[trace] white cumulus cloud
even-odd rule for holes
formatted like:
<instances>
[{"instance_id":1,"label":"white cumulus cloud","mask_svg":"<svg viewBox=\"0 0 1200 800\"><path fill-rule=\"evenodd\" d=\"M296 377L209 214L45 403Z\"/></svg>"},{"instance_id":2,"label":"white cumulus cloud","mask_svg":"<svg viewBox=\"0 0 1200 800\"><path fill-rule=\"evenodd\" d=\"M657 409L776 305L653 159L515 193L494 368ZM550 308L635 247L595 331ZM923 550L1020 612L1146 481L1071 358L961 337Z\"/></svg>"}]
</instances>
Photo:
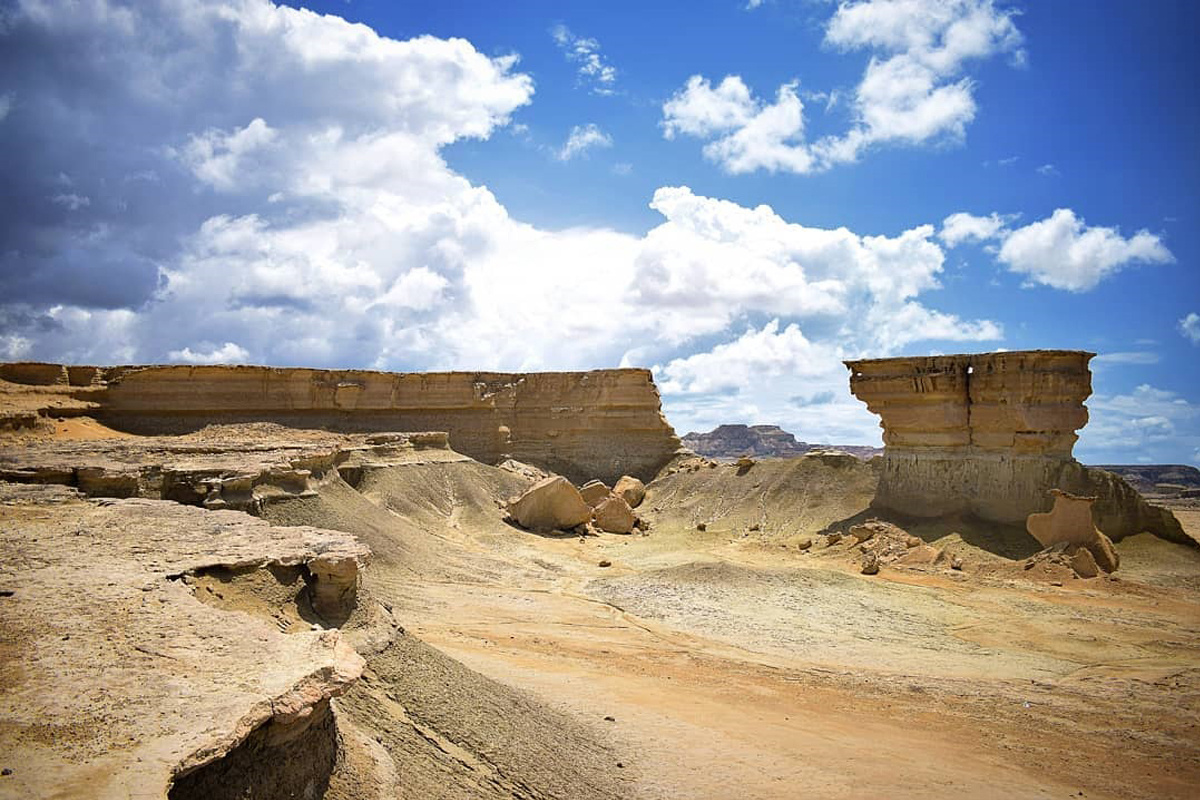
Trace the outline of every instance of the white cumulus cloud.
<instances>
[{"instance_id":1,"label":"white cumulus cloud","mask_svg":"<svg viewBox=\"0 0 1200 800\"><path fill-rule=\"evenodd\" d=\"M1050 217L1011 231L1004 238L996 258L1013 272L1027 276L1030 281L1061 289L1079 292L1094 288L1102 279L1133 263L1164 263L1174 261L1173 256L1157 236L1143 230L1125 238L1114 228L1087 225L1071 209L1055 209Z\"/></svg>"},{"instance_id":2,"label":"white cumulus cloud","mask_svg":"<svg viewBox=\"0 0 1200 800\"><path fill-rule=\"evenodd\" d=\"M944 219L939 237L950 247L955 247L965 242L984 241L994 238L1005 228L1006 220L995 212L986 217L976 216L963 212L959 212L949 215Z\"/></svg>"},{"instance_id":3,"label":"white cumulus cloud","mask_svg":"<svg viewBox=\"0 0 1200 800\"><path fill-rule=\"evenodd\" d=\"M663 130L668 139L680 133L709 140L703 154L735 175L761 169L802 174L857 160L868 149L879 144L915 144L962 139L977 110L973 81L962 75L967 63L1007 52L1020 61L1023 37L1013 21L1014 11L998 8L993 0L866 0L841 3L825 27L825 44L843 51L867 50L871 55L854 96L855 119L845 134L809 141L805 135L804 107L794 81L780 87L774 102L759 101L737 75L726 76L714 90L708 79L696 74L663 106Z\"/></svg>"}]
</instances>

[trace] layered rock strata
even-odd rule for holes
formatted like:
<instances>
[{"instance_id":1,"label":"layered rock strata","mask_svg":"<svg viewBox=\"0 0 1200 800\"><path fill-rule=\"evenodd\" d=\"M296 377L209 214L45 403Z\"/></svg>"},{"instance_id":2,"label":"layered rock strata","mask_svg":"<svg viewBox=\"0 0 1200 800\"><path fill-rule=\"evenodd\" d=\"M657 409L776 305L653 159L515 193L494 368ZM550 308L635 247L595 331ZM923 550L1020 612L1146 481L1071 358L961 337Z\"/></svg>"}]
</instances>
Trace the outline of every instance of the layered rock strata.
<instances>
[{"instance_id":1,"label":"layered rock strata","mask_svg":"<svg viewBox=\"0 0 1200 800\"><path fill-rule=\"evenodd\" d=\"M359 565L368 553L349 533L277 526L231 511L208 512L158 500L85 500L73 490L56 486L21 486L0 482L0 670L5 699L0 708L0 739L7 769L3 791L14 797L166 798L169 787L237 752L249 741L277 757L333 746L329 702L359 676L365 663L338 630L312 626L286 635L268 619L220 609L199 601L182 577L209 569L312 568L318 584L336 573L337 579L320 601L351 602Z\"/></svg>"},{"instance_id":2,"label":"layered rock strata","mask_svg":"<svg viewBox=\"0 0 1200 800\"><path fill-rule=\"evenodd\" d=\"M543 466L577 481L597 477L610 483L626 473L648 480L679 450L679 440L661 412L661 399L648 370L632 369L520 374L481 372L399 373L230 366L65 367L60 365L20 363L0 365L0 379L14 383L78 387L74 394L89 401L87 413L120 430L144 434L183 433L216 423L268 421L299 428L318 428L346 432L447 430L453 448L482 462L495 463L509 457Z\"/></svg>"},{"instance_id":3,"label":"layered rock strata","mask_svg":"<svg viewBox=\"0 0 1200 800\"><path fill-rule=\"evenodd\" d=\"M1083 467L1071 457L1077 431L1088 421L1084 400L1091 394L1090 353L1080 351L1042 350L849 361L851 391L881 418L885 446L883 468L874 505L912 516L930 517L961 513L1010 524L1023 524L1029 514L1050 509L1049 489L1060 488L1079 494L1097 495L1097 524L1114 539L1147 529L1171 539L1185 536L1169 512L1150 506L1115 476Z\"/></svg>"},{"instance_id":4,"label":"layered rock strata","mask_svg":"<svg viewBox=\"0 0 1200 800\"><path fill-rule=\"evenodd\" d=\"M354 484L365 468L406 463L434 461L466 461L466 457L450 450L445 432L359 434L337 434L319 431L300 431L262 423L252 425L216 426L192 435L82 440L33 439L18 447L0 449L0 479L16 483L57 484L72 487L91 497L164 499L214 510L233 509L257 513L268 503L300 497L310 497L323 482L339 476Z\"/></svg>"}]
</instances>

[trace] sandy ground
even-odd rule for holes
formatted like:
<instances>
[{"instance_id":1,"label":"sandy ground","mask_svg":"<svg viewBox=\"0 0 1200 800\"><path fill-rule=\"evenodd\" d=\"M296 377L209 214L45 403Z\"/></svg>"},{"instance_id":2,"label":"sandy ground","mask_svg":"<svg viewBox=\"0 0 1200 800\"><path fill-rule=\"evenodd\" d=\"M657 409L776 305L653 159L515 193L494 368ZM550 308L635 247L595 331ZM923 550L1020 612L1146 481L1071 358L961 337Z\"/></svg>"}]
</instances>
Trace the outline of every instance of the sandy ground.
<instances>
[{"instance_id":1,"label":"sandy ground","mask_svg":"<svg viewBox=\"0 0 1200 800\"><path fill-rule=\"evenodd\" d=\"M859 575L851 560L788 548L738 527L736 508L703 533L683 528L653 491L646 504L661 503L650 536L544 537L487 521L484 507L469 521L448 507L422 515L410 496L404 518L432 540L453 569L415 575L380 571L374 591L393 602L411 632L491 679L526 691L582 720L606 720L623 767L634 771L638 796L710 798L849 797L1195 797L1200 780L1200 552L1142 536L1120 544L1124 566L1117 579L1073 580L1061 586L996 576L969 560L965 570L887 568L877 577ZM947 534L944 542L970 557L962 535ZM377 488L373 498L387 506L389 492ZM980 566L999 558L979 553ZM797 531L779 531L790 542Z\"/></svg>"}]
</instances>

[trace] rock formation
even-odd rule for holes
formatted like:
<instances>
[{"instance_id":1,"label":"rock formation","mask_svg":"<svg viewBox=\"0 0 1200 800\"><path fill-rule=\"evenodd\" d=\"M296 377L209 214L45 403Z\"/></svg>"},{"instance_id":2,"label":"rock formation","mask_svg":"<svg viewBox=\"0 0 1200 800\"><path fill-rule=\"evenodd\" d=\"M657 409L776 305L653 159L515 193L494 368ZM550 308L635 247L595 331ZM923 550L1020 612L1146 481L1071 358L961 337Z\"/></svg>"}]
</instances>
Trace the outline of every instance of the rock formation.
<instances>
[{"instance_id":1,"label":"rock formation","mask_svg":"<svg viewBox=\"0 0 1200 800\"><path fill-rule=\"evenodd\" d=\"M528 530L546 532L556 530L569 530L588 521L592 514L592 508L586 503L578 490L567 480L560 476L551 476L535 484L508 504L508 511L515 523Z\"/></svg>"},{"instance_id":2,"label":"rock formation","mask_svg":"<svg viewBox=\"0 0 1200 800\"><path fill-rule=\"evenodd\" d=\"M681 439L683 445L697 454L709 458L732 461L743 455L761 458L790 458L804 455L813 449L835 449L849 453L861 459L868 459L880 454L880 448L860 445L837 445L811 444L796 440L795 436L775 425L753 425L728 424L719 426L708 433L690 432Z\"/></svg>"},{"instance_id":3,"label":"rock formation","mask_svg":"<svg viewBox=\"0 0 1200 800\"><path fill-rule=\"evenodd\" d=\"M1067 545L1075 561L1073 567L1083 577L1095 577L1086 573L1098 566L1106 572L1114 572L1119 565L1119 557L1107 536L1096 527L1093 521L1092 506L1096 498L1075 495L1054 488L1050 492L1055 501L1051 512L1030 514L1025 525L1029 533L1046 548L1061 544Z\"/></svg>"},{"instance_id":4,"label":"rock formation","mask_svg":"<svg viewBox=\"0 0 1200 800\"><path fill-rule=\"evenodd\" d=\"M1079 494L1096 495L1097 524L1115 539L1146 529L1176 541L1188 541L1171 512L1150 505L1115 475L1083 467L1071 457L1077 431L1088 422L1084 401L1092 392L1088 362L1094 354L1078 351L1043 350L849 361L851 391L881 418L885 445L883 469L874 505L921 518L963 513L1009 524L1022 524L1031 513L1049 510L1048 490L1057 487Z\"/></svg>"},{"instance_id":5,"label":"rock formation","mask_svg":"<svg viewBox=\"0 0 1200 800\"><path fill-rule=\"evenodd\" d=\"M625 534L631 533L637 523L638 519L624 499L620 496L613 494L605 499L595 507L593 514L593 522L596 527L603 531L612 533Z\"/></svg>"},{"instance_id":6,"label":"rock formation","mask_svg":"<svg viewBox=\"0 0 1200 800\"><path fill-rule=\"evenodd\" d=\"M13 658L5 670L0 726L7 734L5 797L167 797L167 788L238 752L249 741L269 741L274 758L333 751L335 744L329 701L359 677L365 663L339 630L313 626L286 633L267 619L198 602L185 578L208 569L299 570L310 581L309 566L338 564L343 601L357 584L357 567L368 551L349 534L311 528L276 527L244 514L226 511L211 512L159 500L85 500L73 490L57 486L19 486L0 482L0 504L6 524L0 538L0 583L3 587L3 639Z\"/></svg>"},{"instance_id":7,"label":"rock formation","mask_svg":"<svg viewBox=\"0 0 1200 800\"><path fill-rule=\"evenodd\" d=\"M679 450L679 440L661 412L661 399L648 370L632 369L520 374L480 372L399 373L278 368L254 366L132 366L105 368L26 363L0 364L0 379L14 383L71 389L72 397L88 401L70 413L86 413L119 430L145 434L178 433L197 430L208 424L268 421L299 428L319 428L344 432L440 430L449 432L452 447L482 462L494 463L509 457L538 465L578 481L596 477L610 483L626 473L648 480Z\"/></svg>"},{"instance_id":8,"label":"rock formation","mask_svg":"<svg viewBox=\"0 0 1200 800\"><path fill-rule=\"evenodd\" d=\"M614 494L620 497L627 503L630 508L636 508L643 502L646 492L646 488L642 481L631 476L626 475L621 477L617 482L612 490Z\"/></svg>"}]
</instances>

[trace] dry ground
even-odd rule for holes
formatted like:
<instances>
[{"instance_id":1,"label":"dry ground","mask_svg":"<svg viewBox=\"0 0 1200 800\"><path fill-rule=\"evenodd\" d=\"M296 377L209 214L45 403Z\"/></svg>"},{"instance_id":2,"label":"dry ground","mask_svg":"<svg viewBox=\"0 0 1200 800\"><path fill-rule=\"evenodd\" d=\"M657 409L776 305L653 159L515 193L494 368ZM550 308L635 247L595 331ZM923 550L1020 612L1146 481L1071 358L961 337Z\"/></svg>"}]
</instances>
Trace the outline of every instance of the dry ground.
<instances>
[{"instance_id":1,"label":"dry ground","mask_svg":"<svg viewBox=\"0 0 1200 800\"><path fill-rule=\"evenodd\" d=\"M388 608L409 634L368 655L366 677L335 704L344 752L326 797L729 798L995 797L1000 798L1192 798L1200 795L1200 551L1140 535L1118 543L1123 565L1115 578L1065 580L1022 569L1018 560L1037 549L1023 533L967 521L907 524L911 533L961 559L963 565L888 566L875 576L859 575L857 553L847 540L829 547L818 533L864 517L876 480L869 467L807 458L761 462L746 471L727 465L670 475L653 484L640 511L653 523L649 535L537 535L504 524L498 502L527 486L528 479L474 461L426 460L366 471L354 486L335 478L316 493L267 506L263 514L272 523L337 529L356 534L373 552L362 591ZM77 419L58 436L91 439L108 435L104 428ZM1181 509L1180 519L1193 537L1200 537L1200 511ZM299 622L274 618L281 629Z\"/></svg>"},{"instance_id":2,"label":"dry ground","mask_svg":"<svg viewBox=\"0 0 1200 800\"><path fill-rule=\"evenodd\" d=\"M280 504L267 513L279 522L323 525L357 531L381 556L367 573L375 594L389 601L410 632L483 675L527 692L582 722L604 726L630 796L707 798L854 797L1196 797L1200 778L1200 551L1139 535L1119 544L1124 564L1116 579L1038 581L992 550L1029 551L1021 535L971 526L915 526L917 534L965 560L962 572L943 567L885 568L879 576L859 575L853 552L838 547L797 549L805 537L863 510L874 485L864 468L842 469L802 459L758 464L746 473L727 466L670 477L652 486L643 509L654 525L648 536L554 537L527 533L503 524L493 500L521 486L512 476L482 465L450 464L380 470L357 487L335 486L318 498Z\"/></svg>"}]
</instances>

